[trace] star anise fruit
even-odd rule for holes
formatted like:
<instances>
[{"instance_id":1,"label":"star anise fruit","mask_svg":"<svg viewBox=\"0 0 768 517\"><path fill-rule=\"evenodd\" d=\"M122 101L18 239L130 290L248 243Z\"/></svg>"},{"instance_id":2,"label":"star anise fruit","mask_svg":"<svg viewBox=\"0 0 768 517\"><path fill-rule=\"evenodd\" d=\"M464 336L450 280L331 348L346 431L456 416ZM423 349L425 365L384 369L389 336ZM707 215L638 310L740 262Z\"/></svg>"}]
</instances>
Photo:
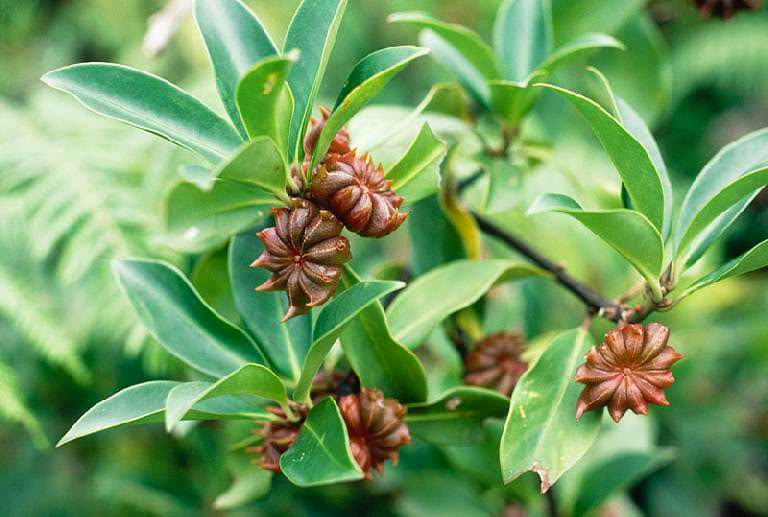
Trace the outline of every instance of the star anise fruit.
<instances>
[{"instance_id":1,"label":"star anise fruit","mask_svg":"<svg viewBox=\"0 0 768 517\"><path fill-rule=\"evenodd\" d=\"M330 116L330 111L324 107L320 107L321 119L319 120L312 118L303 143L303 147L306 161L309 161L322 131ZM323 162L331 155L343 155L351 152L350 141L350 135L346 129L342 128L335 136L331 142L324 158L320 161Z\"/></svg>"},{"instance_id":2,"label":"star anise fruit","mask_svg":"<svg viewBox=\"0 0 768 517\"><path fill-rule=\"evenodd\" d=\"M375 237L385 236L398 228L409 214L399 212L399 208L403 202L403 198L391 190L391 181L384 178L382 165L376 166L367 153L358 157L354 151L342 155L330 155L325 162L314 171L310 187L311 196L320 205L333 212L345 225L349 230L362 236Z\"/></svg>"},{"instance_id":3,"label":"star anise fruit","mask_svg":"<svg viewBox=\"0 0 768 517\"><path fill-rule=\"evenodd\" d=\"M264 244L266 250L250 266L265 268L273 273L268 280L255 289L260 290L286 290L288 298L289 307L282 321L307 312L313 307L323 304L334 294L342 274L342 265L351 258L349 240L340 235L343 225L332 213L322 210L309 200L293 198L291 209L277 208L272 210L276 226L267 228L257 234Z\"/></svg>"},{"instance_id":4,"label":"star anise fruit","mask_svg":"<svg viewBox=\"0 0 768 517\"><path fill-rule=\"evenodd\" d=\"M528 368L527 363L520 358L523 348L523 340L519 333L513 332L499 332L488 336L478 342L465 359L466 370L465 383L490 388L509 396L519 379Z\"/></svg>"},{"instance_id":5,"label":"star anise fruit","mask_svg":"<svg viewBox=\"0 0 768 517\"><path fill-rule=\"evenodd\" d=\"M755 10L760 8L761 4L761 0L695 0L695 3L698 8L701 15L705 17L716 16L725 19L729 19L739 10Z\"/></svg>"},{"instance_id":6,"label":"star anise fruit","mask_svg":"<svg viewBox=\"0 0 768 517\"><path fill-rule=\"evenodd\" d=\"M592 346L586 355L586 363L580 366L576 374L575 381L586 385L578 399L576 415L577 421L586 412L607 406L612 419L616 422L620 421L627 409L631 409L635 414L647 414L647 408L649 403L665 406L669 405L663 390L671 386L675 379L669 369L672 365L683 357L667 344L670 330L665 326L657 323L651 323L646 326L639 324L622 324L607 333L603 344L598 347Z\"/></svg>"},{"instance_id":7,"label":"star anise fruit","mask_svg":"<svg viewBox=\"0 0 768 517\"><path fill-rule=\"evenodd\" d=\"M246 452L253 453L259 456L254 462L261 468L279 473L281 471L279 461L281 456L294 442L299 433L308 413L308 408L304 405L292 404L291 410L296 414L297 418L293 421L289 419L282 408L275 406L268 406L267 410L277 416L278 420L265 423L256 428L253 432L262 438L260 445L247 448Z\"/></svg>"},{"instance_id":8,"label":"star anise fruit","mask_svg":"<svg viewBox=\"0 0 768 517\"><path fill-rule=\"evenodd\" d=\"M372 478L372 469L382 472L384 461L389 460L396 464L399 458L399 448L411 442L411 438L408 429L403 419L407 409L394 399L386 399L380 390L369 388L362 388L359 394L343 396L337 402L348 431L352 454L368 480Z\"/></svg>"}]
</instances>

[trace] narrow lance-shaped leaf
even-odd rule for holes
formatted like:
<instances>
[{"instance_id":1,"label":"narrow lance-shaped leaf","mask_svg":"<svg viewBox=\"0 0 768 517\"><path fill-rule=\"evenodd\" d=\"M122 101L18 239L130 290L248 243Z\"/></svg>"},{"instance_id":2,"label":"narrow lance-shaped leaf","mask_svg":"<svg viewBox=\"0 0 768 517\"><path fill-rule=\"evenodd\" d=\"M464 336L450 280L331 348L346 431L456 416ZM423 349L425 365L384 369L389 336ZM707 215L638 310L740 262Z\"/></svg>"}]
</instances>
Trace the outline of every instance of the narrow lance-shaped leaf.
<instances>
[{"instance_id":1,"label":"narrow lance-shaped leaf","mask_svg":"<svg viewBox=\"0 0 768 517\"><path fill-rule=\"evenodd\" d=\"M676 250L680 253L679 244L694 217L708 201L726 186L745 174L754 170L768 160L768 127L754 132L724 147L700 172L688 192L681 208L675 235ZM750 202L753 196L749 196L736 204L698 236L685 257L680 257L688 267L697 260L714 240L726 230Z\"/></svg>"},{"instance_id":2,"label":"narrow lance-shaped leaf","mask_svg":"<svg viewBox=\"0 0 768 517\"><path fill-rule=\"evenodd\" d=\"M383 296L404 286L403 282L393 282L373 281L359 283L344 291L323 307L317 319L313 332L313 343L306 355L299 380L294 390L293 399L299 402L308 402L312 381L320 366L344 327L362 310L367 306Z\"/></svg>"},{"instance_id":3,"label":"narrow lance-shaped leaf","mask_svg":"<svg viewBox=\"0 0 768 517\"><path fill-rule=\"evenodd\" d=\"M501 63L505 78L512 81L523 81L530 73L541 65L550 53L552 48L552 25L549 0L504 0L499 8L494 26L494 47Z\"/></svg>"},{"instance_id":4,"label":"narrow lance-shaped leaf","mask_svg":"<svg viewBox=\"0 0 768 517\"><path fill-rule=\"evenodd\" d=\"M276 204L281 201L286 204L290 204L286 191L289 174L282 154L272 139L268 137L259 137L244 145L233 157L226 162L221 164L215 172L217 181L233 182L248 187L258 188L273 195Z\"/></svg>"},{"instance_id":5,"label":"narrow lance-shaped leaf","mask_svg":"<svg viewBox=\"0 0 768 517\"><path fill-rule=\"evenodd\" d=\"M613 48L623 50L625 47L621 42L609 35L597 33L588 33L568 43L557 49L550 55L545 60L537 69L539 71L544 71L548 73L554 72L555 70L587 52L603 48Z\"/></svg>"},{"instance_id":6,"label":"narrow lance-shaped leaf","mask_svg":"<svg viewBox=\"0 0 768 517\"><path fill-rule=\"evenodd\" d=\"M421 343L439 323L449 315L473 304L495 284L500 281L509 281L544 274L540 269L517 261L500 260L459 260L436 268L416 279L395 299L388 309L387 313L394 336L409 347L414 347Z\"/></svg>"},{"instance_id":7,"label":"narrow lance-shaped leaf","mask_svg":"<svg viewBox=\"0 0 768 517\"><path fill-rule=\"evenodd\" d=\"M764 240L740 256L727 262L717 269L692 283L680 296L678 299L682 299L696 291L717 282L733 277L748 273L755 270L768 267L768 240Z\"/></svg>"},{"instance_id":8,"label":"narrow lance-shaped leaf","mask_svg":"<svg viewBox=\"0 0 768 517\"><path fill-rule=\"evenodd\" d=\"M664 209L665 205L664 192L660 176L650 156L649 152L620 122L594 101L571 91L551 85L539 85L551 89L567 99L586 120L616 167L631 197L633 205L637 210L643 213L661 233L665 217Z\"/></svg>"},{"instance_id":9,"label":"narrow lance-shaped leaf","mask_svg":"<svg viewBox=\"0 0 768 517\"><path fill-rule=\"evenodd\" d=\"M351 453L347 429L335 401L331 398L327 398L311 409L294 443L280 458L280 466L283 473L294 484L304 487L356 480L363 478L363 473Z\"/></svg>"},{"instance_id":10,"label":"narrow lance-shaped leaf","mask_svg":"<svg viewBox=\"0 0 768 517\"><path fill-rule=\"evenodd\" d=\"M524 374L513 392L501 442L500 455L503 478L506 484L530 470L535 471L541 479L541 491L545 492L571 467L586 453L598 435L601 417L599 412L587 412L577 424L575 417L576 403L581 387L572 380L577 367L592 342L586 330L576 329L559 334L552 342L532 368Z\"/></svg>"},{"instance_id":11,"label":"narrow lance-shaped leaf","mask_svg":"<svg viewBox=\"0 0 768 517\"><path fill-rule=\"evenodd\" d=\"M552 194L544 194L535 200L528 212L529 215L545 212L558 212L568 214L576 219L627 259L643 277L656 284L661 271L663 259L663 242L657 229L639 212L623 209L587 211L583 210L576 201L566 195Z\"/></svg>"},{"instance_id":12,"label":"narrow lance-shaped leaf","mask_svg":"<svg viewBox=\"0 0 768 517\"><path fill-rule=\"evenodd\" d=\"M41 79L48 85L72 95L84 105L99 114L116 119L164 138L192 151L211 162L216 163L236 150L242 141L235 128L193 96L160 77L130 67L106 63L83 63L48 72Z\"/></svg>"},{"instance_id":13,"label":"narrow lance-shaped leaf","mask_svg":"<svg viewBox=\"0 0 768 517\"><path fill-rule=\"evenodd\" d=\"M319 90L343 14L348 0L303 0L294 15L288 28L283 49L285 54L297 48L300 53L298 61L291 69L288 80L294 99L294 109L292 117L288 144L289 160L297 153L301 155L302 149L299 141L309 121L315 98Z\"/></svg>"},{"instance_id":14,"label":"narrow lance-shaped leaf","mask_svg":"<svg viewBox=\"0 0 768 517\"><path fill-rule=\"evenodd\" d=\"M277 54L277 49L261 23L251 11L239 0L197 0L195 4L195 18L206 45L215 74L217 89L227 112L243 138L247 138L246 130L241 120L236 101L236 91L239 81L253 66L258 61L267 56Z\"/></svg>"},{"instance_id":15,"label":"narrow lance-shaped leaf","mask_svg":"<svg viewBox=\"0 0 768 517\"><path fill-rule=\"evenodd\" d=\"M263 268L253 268L249 266L265 249L254 229L234 236L229 245L229 274L236 306L246 328L255 338L270 362L280 374L294 381L298 380L304 358L311 343L312 319L309 314L292 318L284 323L279 323L287 309L287 300L284 292L256 292L255 288L265 282L271 273Z\"/></svg>"},{"instance_id":16,"label":"narrow lance-shaped leaf","mask_svg":"<svg viewBox=\"0 0 768 517\"><path fill-rule=\"evenodd\" d=\"M150 381L126 388L93 406L77 421L59 442L57 446L94 433L123 426L150 423L161 423L168 393L182 383L172 381ZM270 420L273 416L257 408L253 404L229 397L222 398L201 403L188 415L188 419L225 419L234 418L251 420L255 419Z\"/></svg>"},{"instance_id":17,"label":"narrow lance-shaped leaf","mask_svg":"<svg viewBox=\"0 0 768 517\"><path fill-rule=\"evenodd\" d=\"M408 412L405 419L411 434L431 443L441 445L454 445L476 442L484 436L482 422L488 418L503 418L508 411L509 401L504 395L496 391L477 387L462 386L448 390L433 401L408 405Z\"/></svg>"},{"instance_id":18,"label":"narrow lance-shaped leaf","mask_svg":"<svg viewBox=\"0 0 768 517\"><path fill-rule=\"evenodd\" d=\"M325 154L331 142L338 132L359 110L382 90L391 79L413 60L427 54L429 50L422 48L405 46L380 49L370 54L361 60L353 69L339 95L333 111L324 126L313 153L310 171Z\"/></svg>"},{"instance_id":19,"label":"narrow lance-shaped leaf","mask_svg":"<svg viewBox=\"0 0 768 517\"><path fill-rule=\"evenodd\" d=\"M424 123L403 157L386 172L386 178L392 181L392 189L405 198L405 202L410 204L420 200L436 192L439 187L439 166L446 153L446 144L438 139L433 133L428 124Z\"/></svg>"},{"instance_id":20,"label":"narrow lance-shaped leaf","mask_svg":"<svg viewBox=\"0 0 768 517\"><path fill-rule=\"evenodd\" d=\"M174 267L161 261L132 259L114 262L114 269L141 321L166 350L200 372L217 377L227 375L247 363L251 362L263 364L264 359L256 344L240 329L226 321L201 299L187 279Z\"/></svg>"},{"instance_id":21,"label":"narrow lance-shaped leaf","mask_svg":"<svg viewBox=\"0 0 768 517\"><path fill-rule=\"evenodd\" d=\"M200 382L186 383L175 387L169 392L166 402L166 428L169 432L187 415L198 402L227 395L250 394L274 401L281 405L287 414L291 414L284 384L272 371L262 365L253 364L246 365L227 376L220 379L216 383Z\"/></svg>"},{"instance_id":22,"label":"narrow lance-shaped leaf","mask_svg":"<svg viewBox=\"0 0 768 517\"><path fill-rule=\"evenodd\" d=\"M427 381L424 369L416 355L394 339L390 332L382 305L377 300L358 312L352 320L341 329L340 338L345 355L353 369L360 379L362 385L379 389L387 396L403 402L419 402L427 399ZM350 268L346 268L342 281L347 289L359 285L359 280Z\"/></svg>"}]
</instances>

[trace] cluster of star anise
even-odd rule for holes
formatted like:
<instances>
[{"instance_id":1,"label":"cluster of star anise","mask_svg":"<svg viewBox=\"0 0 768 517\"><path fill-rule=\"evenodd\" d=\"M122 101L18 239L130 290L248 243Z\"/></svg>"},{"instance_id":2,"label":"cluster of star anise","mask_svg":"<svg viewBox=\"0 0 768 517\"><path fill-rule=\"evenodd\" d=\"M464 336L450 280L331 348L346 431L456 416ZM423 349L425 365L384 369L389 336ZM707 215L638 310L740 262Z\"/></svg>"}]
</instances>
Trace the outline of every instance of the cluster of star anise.
<instances>
[{"instance_id":1,"label":"cluster of star anise","mask_svg":"<svg viewBox=\"0 0 768 517\"><path fill-rule=\"evenodd\" d=\"M312 119L303 143L305 158L301 166L293 164L291 173L293 182L289 193L293 196L291 208L276 208L272 210L276 225L258 233L266 249L251 265L268 269L273 275L256 290L285 290L288 296L289 306L283 320L306 313L313 307L325 303L335 292L342 274L342 265L351 258L349 240L340 234L343 228L366 237L382 237L396 230L409 214L398 211L404 199L391 190L391 181L385 179L382 165L376 165L367 153L360 155L351 147L348 133L344 128L335 135L324 157L307 178L311 157L321 133L329 117L329 111L321 108L322 119Z\"/></svg>"},{"instance_id":2,"label":"cluster of star anise","mask_svg":"<svg viewBox=\"0 0 768 517\"><path fill-rule=\"evenodd\" d=\"M371 388L363 388L352 393L348 392L349 384L342 390L337 384L330 396L337 400L338 406L348 432L352 455L367 479L371 479L373 470L382 472L384 463L389 460L396 464L399 458L399 447L410 443L411 439L407 426L403 420L407 409L396 400L385 398L381 391ZM258 455L255 463L264 469L280 472L280 457L294 442L298 436L308 413L306 405L296 405L292 408L295 419L289 419L283 410L277 407L268 408L279 419L259 426L253 432L262 439L260 444L246 450ZM328 388L328 380L319 380L318 385L321 392ZM314 395L316 391L313 387L313 399L317 400ZM331 379L332 384L339 381Z\"/></svg>"}]
</instances>

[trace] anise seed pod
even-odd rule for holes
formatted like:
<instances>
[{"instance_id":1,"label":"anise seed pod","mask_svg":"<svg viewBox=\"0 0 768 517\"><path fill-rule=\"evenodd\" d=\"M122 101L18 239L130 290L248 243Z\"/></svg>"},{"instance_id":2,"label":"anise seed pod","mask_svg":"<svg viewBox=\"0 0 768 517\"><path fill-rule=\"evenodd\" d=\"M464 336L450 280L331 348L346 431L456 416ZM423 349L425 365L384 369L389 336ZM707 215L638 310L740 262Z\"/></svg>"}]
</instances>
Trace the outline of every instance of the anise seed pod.
<instances>
[{"instance_id":1,"label":"anise seed pod","mask_svg":"<svg viewBox=\"0 0 768 517\"><path fill-rule=\"evenodd\" d=\"M761 0L695 0L695 3L698 8L701 15L705 17L716 16L725 19L729 19L739 10L755 10L760 8L761 4Z\"/></svg>"},{"instance_id":2,"label":"anise seed pod","mask_svg":"<svg viewBox=\"0 0 768 517\"><path fill-rule=\"evenodd\" d=\"M351 258L348 238L340 236L343 225L332 213L320 209L309 200L293 198L291 209L277 208L272 210L276 227L269 227L257 234L264 244L266 250L250 266L266 268L274 274L256 289L260 291L269 290L286 290L288 298L289 307L282 321L309 311L311 307L322 305L334 294L342 274L342 265Z\"/></svg>"},{"instance_id":3,"label":"anise seed pod","mask_svg":"<svg viewBox=\"0 0 768 517\"><path fill-rule=\"evenodd\" d=\"M381 474L385 460L389 460L397 465L400 447L409 443L411 439L408 429L403 419L407 409L394 399L386 399L380 390L369 388L362 388L359 394L343 396L337 402L348 431L352 454L365 475L366 479L372 479L371 469L376 469Z\"/></svg>"},{"instance_id":4,"label":"anise seed pod","mask_svg":"<svg viewBox=\"0 0 768 517\"><path fill-rule=\"evenodd\" d=\"M398 212L404 199L391 190L391 181L384 178L382 165L377 167L367 153L357 158L355 150L343 155L330 157L325 163L314 170L310 188L311 197L322 206L330 210L342 221L349 230L362 236L381 237L390 233L400 226L409 214Z\"/></svg>"},{"instance_id":5,"label":"anise seed pod","mask_svg":"<svg viewBox=\"0 0 768 517\"><path fill-rule=\"evenodd\" d=\"M322 131L330 115L330 111L324 107L319 107L322 119L318 120L313 118L310 121L310 125L305 135L303 146L305 158L308 161L312 154ZM330 144L323 162L330 155L342 155L350 152L350 137L348 131L343 127L335 136Z\"/></svg>"},{"instance_id":6,"label":"anise seed pod","mask_svg":"<svg viewBox=\"0 0 768 517\"><path fill-rule=\"evenodd\" d=\"M584 412L608 406L609 412L614 421L618 423L628 408L636 414L647 414L648 403L669 406L663 390L671 386L675 379L669 369L672 365L683 357L667 344L669 336L669 330L666 326L656 323L647 324L622 324L607 333L603 344L598 347L592 346L585 357L586 363L581 365L577 371L575 381L586 385L579 397L577 405L576 417L577 421Z\"/></svg>"},{"instance_id":7,"label":"anise seed pod","mask_svg":"<svg viewBox=\"0 0 768 517\"><path fill-rule=\"evenodd\" d=\"M289 420L282 408L275 406L270 406L266 408L280 419L265 423L256 428L253 432L262 438L260 445L247 448L246 452L259 455L259 458L253 461L261 468L279 473L281 471L279 461L282 454L293 444L301 429L302 424L306 419L308 412L307 406L291 403L291 409L299 418L294 421Z\"/></svg>"},{"instance_id":8,"label":"anise seed pod","mask_svg":"<svg viewBox=\"0 0 768 517\"><path fill-rule=\"evenodd\" d=\"M520 377L524 374L528 367L527 363L520 358L523 348L523 340L519 333L513 332L499 332L486 337L476 344L474 350L467 355L465 362L467 373L465 377L466 384L481 386L497 390L505 395L509 396Z\"/></svg>"}]
</instances>

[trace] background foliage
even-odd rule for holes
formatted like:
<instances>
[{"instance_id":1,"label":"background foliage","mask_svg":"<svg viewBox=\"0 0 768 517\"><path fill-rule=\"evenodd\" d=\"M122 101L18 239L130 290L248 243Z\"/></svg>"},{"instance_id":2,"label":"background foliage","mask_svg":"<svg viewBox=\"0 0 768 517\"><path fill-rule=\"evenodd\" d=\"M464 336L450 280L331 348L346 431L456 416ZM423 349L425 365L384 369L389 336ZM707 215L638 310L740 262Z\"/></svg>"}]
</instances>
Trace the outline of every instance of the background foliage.
<instances>
[{"instance_id":1,"label":"background foliage","mask_svg":"<svg viewBox=\"0 0 768 517\"><path fill-rule=\"evenodd\" d=\"M0 311L0 444L0 511L4 515L203 514L230 484L232 472L249 471L248 458L228 454L227 447L251 425L180 424L172 437L156 427L138 427L94 437L54 451L51 447L81 413L116 389L151 378L183 378L183 368L140 330L107 265L111 257L146 256L168 259L189 274L207 300L220 296L221 255L195 256L172 253L163 242L162 200L185 156L170 145L95 116L36 81L43 71L87 60L122 62L169 78L215 106L216 94L196 29L187 16L165 50L151 58L141 49L148 17L164 6L159 1L57 0L0 0ZM768 399L768 330L764 323L768 278L757 272L692 297L662 320L673 328L674 345L693 359L680 363L669 396L675 410L661 410L642 421L628 417L586 462L567 474L553 492L565 513L581 514L598 509L662 515L768 514ZM627 46L626 52L602 51L589 60L609 77L617 92L650 121L675 185L684 188L720 146L767 124L768 96L763 87L768 72L767 11L737 17L728 23L701 20L683 0L626 1L617 9L613 0L553 0L557 37L568 41L568 31L594 30L613 34ZM358 513L409 515L499 513L508 499L520 500L532 515L542 511L546 503L530 473L505 489L460 447L437 448L417 442L403 450L401 466L375 482L299 491L277 478L268 497L241 512L288 515ZM584 124L553 95L545 95L537 107L542 141L538 151L551 160L487 204L507 208L518 232L534 236L541 249L567 263L570 270L612 296L631 274L624 262L574 222L552 214L529 220L519 214L543 191L569 192L580 198L614 195L611 166ZM320 95L330 105L352 64L374 49L413 42L417 30L405 24L386 24L388 13L417 9L490 36L497 0L361 0L351 2ZM504 310L486 319L499 328L519 327L531 336L578 325L579 308L568 294L540 280L532 279L491 292ZM768 205L760 195L700 267L734 257L768 237ZM420 60L382 93L376 104L417 105L432 83L451 77L430 60ZM282 36L297 2L247 1L275 36ZM370 274L386 268L380 242L356 242L355 269ZM378 106L350 125L354 141L366 138L373 123L383 129L399 110ZM453 366L438 338L424 353L434 366L428 382L439 386ZM408 255L406 231L383 254L388 261ZM629 453L639 475L627 480L610 473L623 471ZM561 71L560 81L576 81L582 70L576 66ZM606 492L602 480L615 480L615 491ZM215 304L227 311L226 297ZM489 437L501 432L488 424Z\"/></svg>"}]
</instances>

